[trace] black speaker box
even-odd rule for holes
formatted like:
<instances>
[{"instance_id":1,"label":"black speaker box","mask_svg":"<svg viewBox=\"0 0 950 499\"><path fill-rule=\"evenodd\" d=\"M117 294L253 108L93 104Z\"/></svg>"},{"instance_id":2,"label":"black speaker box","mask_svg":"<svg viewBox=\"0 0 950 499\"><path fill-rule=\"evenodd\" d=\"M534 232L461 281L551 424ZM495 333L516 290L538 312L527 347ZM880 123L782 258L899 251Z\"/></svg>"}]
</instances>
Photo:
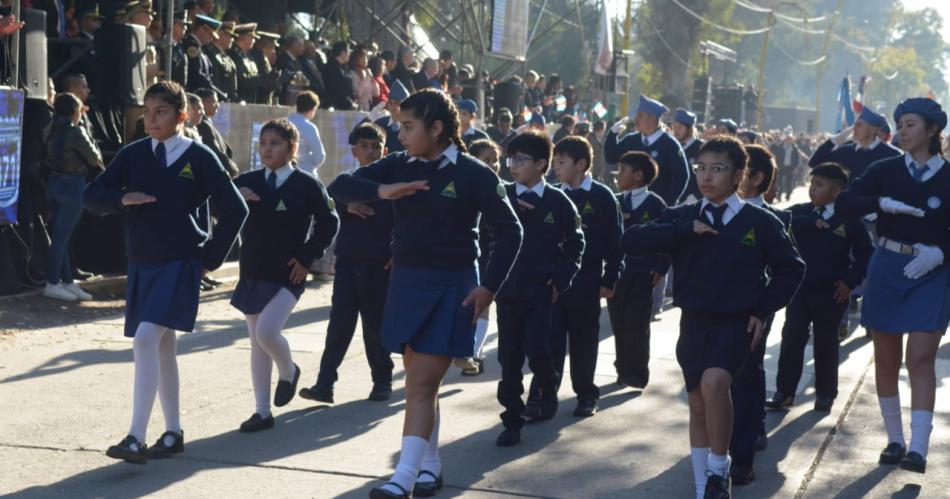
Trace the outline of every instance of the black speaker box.
<instances>
[{"instance_id":1,"label":"black speaker box","mask_svg":"<svg viewBox=\"0 0 950 499\"><path fill-rule=\"evenodd\" d=\"M48 83L46 21L46 12L38 9L21 9L21 20L26 24L20 31L20 50L19 65L20 81L25 92L27 98L42 99L47 99Z\"/></svg>"},{"instance_id":2,"label":"black speaker box","mask_svg":"<svg viewBox=\"0 0 950 499\"><path fill-rule=\"evenodd\" d=\"M524 90L523 85L509 81L505 81L496 85L494 91L494 108L496 111L502 108L508 108L514 115L521 114L521 104Z\"/></svg>"}]
</instances>

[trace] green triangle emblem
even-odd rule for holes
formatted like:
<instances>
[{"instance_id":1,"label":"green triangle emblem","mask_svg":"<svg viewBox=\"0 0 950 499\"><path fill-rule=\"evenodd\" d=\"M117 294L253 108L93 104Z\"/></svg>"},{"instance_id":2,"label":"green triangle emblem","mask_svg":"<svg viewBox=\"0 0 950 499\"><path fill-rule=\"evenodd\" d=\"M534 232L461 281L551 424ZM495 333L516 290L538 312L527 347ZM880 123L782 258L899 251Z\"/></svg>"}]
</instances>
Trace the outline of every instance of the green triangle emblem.
<instances>
[{"instance_id":1,"label":"green triangle emblem","mask_svg":"<svg viewBox=\"0 0 950 499\"><path fill-rule=\"evenodd\" d=\"M454 181L450 181L448 185L444 189L441 194L442 196L450 198L457 198L457 193L454 185Z\"/></svg>"},{"instance_id":2,"label":"green triangle emblem","mask_svg":"<svg viewBox=\"0 0 950 499\"><path fill-rule=\"evenodd\" d=\"M555 221L552 213L549 212L545 218L543 223L547 223L551 224L555 223Z\"/></svg>"},{"instance_id":3,"label":"green triangle emblem","mask_svg":"<svg viewBox=\"0 0 950 499\"><path fill-rule=\"evenodd\" d=\"M179 172L179 177L183 178L194 179L194 176L190 163L189 163L184 166L184 168Z\"/></svg>"},{"instance_id":4,"label":"green triangle emblem","mask_svg":"<svg viewBox=\"0 0 950 499\"><path fill-rule=\"evenodd\" d=\"M833 233L841 237L845 237L847 236L845 227L842 223L841 225L834 229Z\"/></svg>"},{"instance_id":5,"label":"green triangle emblem","mask_svg":"<svg viewBox=\"0 0 950 499\"><path fill-rule=\"evenodd\" d=\"M275 211L287 211L287 207L285 205L283 200L280 200L278 204L275 209Z\"/></svg>"},{"instance_id":6,"label":"green triangle emblem","mask_svg":"<svg viewBox=\"0 0 950 499\"><path fill-rule=\"evenodd\" d=\"M584 206L582 210L582 214L584 215L591 214L595 213L595 212L590 202L591 201L587 201Z\"/></svg>"},{"instance_id":7,"label":"green triangle emblem","mask_svg":"<svg viewBox=\"0 0 950 499\"><path fill-rule=\"evenodd\" d=\"M644 213L640 220L641 223L645 223L651 220L650 216L648 212L644 212Z\"/></svg>"},{"instance_id":8,"label":"green triangle emblem","mask_svg":"<svg viewBox=\"0 0 950 499\"><path fill-rule=\"evenodd\" d=\"M754 247L756 244L756 238L754 229L750 229L743 237L741 243L748 246Z\"/></svg>"}]
</instances>

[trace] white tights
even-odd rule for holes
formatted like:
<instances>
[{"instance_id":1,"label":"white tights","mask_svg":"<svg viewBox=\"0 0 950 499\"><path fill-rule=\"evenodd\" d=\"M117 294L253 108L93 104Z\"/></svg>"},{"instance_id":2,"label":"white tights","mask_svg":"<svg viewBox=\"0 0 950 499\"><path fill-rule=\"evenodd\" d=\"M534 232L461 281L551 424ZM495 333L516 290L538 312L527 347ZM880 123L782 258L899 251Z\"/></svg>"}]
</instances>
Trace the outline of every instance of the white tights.
<instances>
[{"instance_id":1,"label":"white tights","mask_svg":"<svg viewBox=\"0 0 950 499\"><path fill-rule=\"evenodd\" d=\"M176 355L176 334L174 330L148 322L141 322L136 330L133 345L134 364L135 368L134 381L132 422L128 433L144 443L150 417L157 391L160 400L165 420L166 431L180 432L179 395L179 379Z\"/></svg>"},{"instance_id":2,"label":"white tights","mask_svg":"<svg viewBox=\"0 0 950 499\"><path fill-rule=\"evenodd\" d=\"M251 345L251 372L252 384L255 396L256 413L265 418L270 415L270 396L272 367L276 362L280 380L291 381L295 373L294 365L289 345L281 332L297 301L296 297L286 289L281 288L277 294L269 301L260 314L248 315L246 317Z\"/></svg>"}]
</instances>

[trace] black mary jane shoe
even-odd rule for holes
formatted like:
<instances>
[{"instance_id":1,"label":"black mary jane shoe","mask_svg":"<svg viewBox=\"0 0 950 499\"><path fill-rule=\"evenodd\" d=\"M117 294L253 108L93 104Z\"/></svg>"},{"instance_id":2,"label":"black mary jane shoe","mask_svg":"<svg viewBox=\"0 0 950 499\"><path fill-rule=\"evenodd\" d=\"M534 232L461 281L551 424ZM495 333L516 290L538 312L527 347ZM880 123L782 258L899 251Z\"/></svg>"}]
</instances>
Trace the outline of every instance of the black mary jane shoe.
<instances>
[{"instance_id":1,"label":"black mary jane shoe","mask_svg":"<svg viewBox=\"0 0 950 499\"><path fill-rule=\"evenodd\" d=\"M576 407L573 413L574 416L584 418L593 416L598 411L598 404L597 400L585 398L583 399L579 399Z\"/></svg>"},{"instance_id":2,"label":"black mary jane shoe","mask_svg":"<svg viewBox=\"0 0 950 499\"><path fill-rule=\"evenodd\" d=\"M128 435L118 444L109 447L106 452L106 456L116 459L123 460L128 463L135 464L146 464L148 457L148 447L132 435Z\"/></svg>"},{"instance_id":3,"label":"black mary jane shoe","mask_svg":"<svg viewBox=\"0 0 950 499\"><path fill-rule=\"evenodd\" d=\"M272 428L275 423L274 417L271 415L264 419L259 413L254 413L249 419L241 423L239 431L243 433L252 433Z\"/></svg>"},{"instance_id":4,"label":"black mary jane shoe","mask_svg":"<svg viewBox=\"0 0 950 499\"><path fill-rule=\"evenodd\" d=\"M925 473L926 469L926 458L917 452L911 451L906 454L900 464L901 469L918 473Z\"/></svg>"},{"instance_id":5,"label":"black mary jane shoe","mask_svg":"<svg viewBox=\"0 0 950 499\"><path fill-rule=\"evenodd\" d=\"M794 395L787 395L777 390L765 403L765 409L772 411L781 411L790 409L794 403Z\"/></svg>"},{"instance_id":6,"label":"black mary jane shoe","mask_svg":"<svg viewBox=\"0 0 950 499\"><path fill-rule=\"evenodd\" d=\"M181 453L185 450L184 445L183 430L179 433L177 433L170 431L165 432L158 440L155 445L149 448L147 452L149 459L165 459L170 457L174 453ZM171 437L174 439L173 444L169 446L165 444L165 437Z\"/></svg>"},{"instance_id":7,"label":"black mary jane shoe","mask_svg":"<svg viewBox=\"0 0 950 499\"><path fill-rule=\"evenodd\" d=\"M374 384L372 389L368 397L368 400L377 402L390 400L392 393L392 388L391 384L381 384Z\"/></svg>"},{"instance_id":8,"label":"black mary jane shoe","mask_svg":"<svg viewBox=\"0 0 950 499\"><path fill-rule=\"evenodd\" d=\"M297 391L297 386L301 371L298 365L294 363L295 372L292 381L279 380L279 381L275 390L274 401L274 406L281 407L287 405L294 397Z\"/></svg>"},{"instance_id":9,"label":"black mary jane shoe","mask_svg":"<svg viewBox=\"0 0 950 499\"><path fill-rule=\"evenodd\" d=\"M731 480L729 476L720 475L708 470L706 472L707 481L704 493L704 499L730 499L731 495Z\"/></svg>"},{"instance_id":10,"label":"black mary jane shoe","mask_svg":"<svg viewBox=\"0 0 950 499\"><path fill-rule=\"evenodd\" d=\"M334 391L332 387L316 384L315 386L302 388L299 392L300 396L305 399L330 404L334 404Z\"/></svg>"},{"instance_id":11,"label":"black mary jane shoe","mask_svg":"<svg viewBox=\"0 0 950 499\"><path fill-rule=\"evenodd\" d=\"M370 499L410 499L411 497L409 492L404 489L401 485L393 482L390 482L385 485L390 485L400 490L403 493L394 493L384 488L384 486L373 488L369 494Z\"/></svg>"},{"instance_id":12,"label":"black mary jane shoe","mask_svg":"<svg viewBox=\"0 0 950 499\"><path fill-rule=\"evenodd\" d=\"M443 478L441 472L438 477L433 473L427 470L421 470L419 473L419 477L426 475L434 478L436 480L429 482L421 482L417 481L414 486L412 493L413 497L430 497L435 495L437 491L441 490L443 486Z\"/></svg>"},{"instance_id":13,"label":"black mary jane shoe","mask_svg":"<svg viewBox=\"0 0 950 499\"><path fill-rule=\"evenodd\" d=\"M496 438L496 446L501 447L510 447L518 444L521 440L521 433L520 429L507 428Z\"/></svg>"},{"instance_id":14,"label":"black mary jane shoe","mask_svg":"<svg viewBox=\"0 0 950 499\"><path fill-rule=\"evenodd\" d=\"M904 446L895 442L890 442L880 454L879 463L886 465L896 465L901 463L906 453L906 450Z\"/></svg>"}]
</instances>

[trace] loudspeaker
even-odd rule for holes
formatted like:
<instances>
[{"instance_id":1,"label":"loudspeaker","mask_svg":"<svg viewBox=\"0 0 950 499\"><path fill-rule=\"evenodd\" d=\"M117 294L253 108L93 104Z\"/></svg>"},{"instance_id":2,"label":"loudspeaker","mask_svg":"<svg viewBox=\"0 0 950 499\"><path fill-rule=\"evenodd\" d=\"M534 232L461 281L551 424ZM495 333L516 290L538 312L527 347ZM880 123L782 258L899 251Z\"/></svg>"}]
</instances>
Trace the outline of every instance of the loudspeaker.
<instances>
[{"instance_id":1,"label":"loudspeaker","mask_svg":"<svg viewBox=\"0 0 950 499\"><path fill-rule=\"evenodd\" d=\"M521 104L524 90L522 85L509 81L504 81L496 85L494 91L494 108L496 111L504 107L510 110L514 116L521 113Z\"/></svg>"},{"instance_id":2,"label":"loudspeaker","mask_svg":"<svg viewBox=\"0 0 950 499\"><path fill-rule=\"evenodd\" d=\"M711 92L711 78L708 76L700 76L695 79L691 105L691 109L697 116L697 121L701 123L706 122L708 117L710 104L709 100Z\"/></svg>"},{"instance_id":3,"label":"loudspeaker","mask_svg":"<svg viewBox=\"0 0 950 499\"><path fill-rule=\"evenodd\" d=\"M144 27L137 25L124 25L118 25L119 59L119 88L121 104L128 106L143 106L144 94L147 89L146 66L147 35Z\"/></svg>"},{"instance_id":4,"label":"loudspeaker","mask_svg":"<svg viewBox=\"0 0 950 499\"><path fill-rule=\"evenodd\" d=\"M46 12L38 9L21 9L21 19L25 24L20 33L19 78L27 98L47 100L48 88L47 44L46 29Z\"/></svg>"}]
</instances>

